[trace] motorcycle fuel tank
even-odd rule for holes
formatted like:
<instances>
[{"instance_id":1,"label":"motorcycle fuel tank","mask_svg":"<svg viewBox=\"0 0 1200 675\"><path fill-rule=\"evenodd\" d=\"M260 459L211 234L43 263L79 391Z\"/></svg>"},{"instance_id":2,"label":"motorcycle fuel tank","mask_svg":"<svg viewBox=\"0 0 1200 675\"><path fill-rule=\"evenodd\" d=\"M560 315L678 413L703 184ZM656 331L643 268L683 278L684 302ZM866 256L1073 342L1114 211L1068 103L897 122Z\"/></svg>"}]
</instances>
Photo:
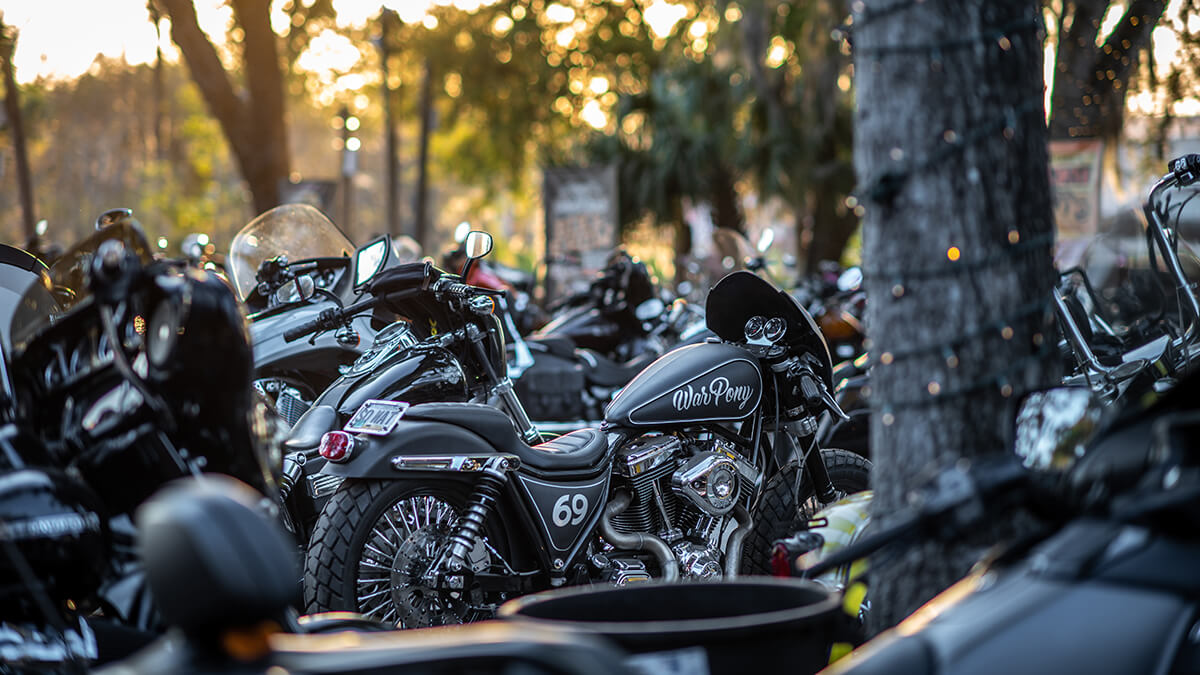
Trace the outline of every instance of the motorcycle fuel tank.
<instances>
[{"instance_id":1,"label":"motorcycle fuel tank","mask_svg":"<svg viewBox=\"0 0 1200 675\"><path fill-rule=\"evenodd\" d=\"M716 421L734 421L746 418L757 408L763 389L761 372L755 359L742 348L722 343L703 343L678 348L658 359L639 374L617 395L606 410L605 421L616 426L637 427Z\"/></svg>"},{"instance_id":2,"label":"motorcycle fuel tank","mask_svg":"<svg viewBox=\"0 0 1200 675\"><path fill-rule=\"evenodd\" d=\"M368 399L400 400L413 404L434 401L466 401L469 397L467 378L457 359L447 351L437 348L418 346L399 351L366 373L346 375L333 383L313 404L333 405L341 415L351 415Z\"/></svg>"}]
</instances>

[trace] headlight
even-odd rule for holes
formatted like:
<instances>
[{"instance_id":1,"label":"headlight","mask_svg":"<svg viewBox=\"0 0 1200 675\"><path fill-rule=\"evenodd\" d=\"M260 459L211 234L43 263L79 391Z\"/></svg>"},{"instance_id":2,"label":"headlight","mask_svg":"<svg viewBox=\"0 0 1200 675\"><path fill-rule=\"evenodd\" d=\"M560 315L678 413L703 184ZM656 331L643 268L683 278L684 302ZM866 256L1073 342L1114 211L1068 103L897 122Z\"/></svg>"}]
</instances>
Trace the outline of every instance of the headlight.
<instances>
[{"instance_id":1,"label":"headlight","mask_svg":"<svg viewBox=\"0 0 1200 675\"><path fill-rule=\"evenodd\" d=\"M155 309L147 327L147 349L149 357L155 367L164 367L169 363L178 341L182 328L180 321L180 308L174 303L167 299L160 302Z\"/></svg>"}]
</instances>

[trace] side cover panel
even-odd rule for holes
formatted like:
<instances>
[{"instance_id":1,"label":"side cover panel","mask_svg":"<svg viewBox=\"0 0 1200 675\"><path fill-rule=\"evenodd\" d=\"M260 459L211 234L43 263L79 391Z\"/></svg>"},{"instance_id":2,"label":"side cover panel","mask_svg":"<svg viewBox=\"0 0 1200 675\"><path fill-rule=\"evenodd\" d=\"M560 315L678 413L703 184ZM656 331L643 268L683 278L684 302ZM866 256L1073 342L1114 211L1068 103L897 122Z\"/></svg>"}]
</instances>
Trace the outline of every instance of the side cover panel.
<instances>
[{"instance_id":1,"label":"side cover panel","mask_svg":"<svg viewBox=\"0 0 1200 675\"><path fill-rule=\"evenodd\" d=\"M549 482L518 474L519 491L530 507L530 511L544 541L549 542L549 554L568 563L581 543L581 536L592 530L601 515L606 496L610 473L605 472L602 476L581 481L565 482Z\"/></svg>"}]
</instances>

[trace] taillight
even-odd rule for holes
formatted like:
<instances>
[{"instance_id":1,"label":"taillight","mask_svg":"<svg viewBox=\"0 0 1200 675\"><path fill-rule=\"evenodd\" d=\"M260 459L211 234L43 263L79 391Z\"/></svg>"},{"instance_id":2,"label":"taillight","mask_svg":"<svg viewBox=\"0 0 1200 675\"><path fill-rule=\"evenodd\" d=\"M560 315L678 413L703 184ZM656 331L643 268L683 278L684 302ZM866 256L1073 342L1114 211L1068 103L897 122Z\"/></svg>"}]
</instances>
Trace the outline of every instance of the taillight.
<instances>
[{"instance_id":1,"label":"taillight","mask_svg":"<svg viewBox=\"0 0 1200 675\"><path fill-rule=\"evenodd\" d=\"M344 431L331 431L324 434L320 442L319 451L320 455L330 462L338 463L348 461L352 454L354 448L355 440L352 435Z\"/></svg>"},{"instance_id":2,"label":"taillight","mask_svg":"<svg viewBox=\"0 0 1200 675\"><path fill-rule=\"evenodd\" d=\"M789 553L786 547L781 544L776 544L773 549L771 559L771 565L772 575L776 577L788 577L792 576Z\"/></svg>"}]
</instances>

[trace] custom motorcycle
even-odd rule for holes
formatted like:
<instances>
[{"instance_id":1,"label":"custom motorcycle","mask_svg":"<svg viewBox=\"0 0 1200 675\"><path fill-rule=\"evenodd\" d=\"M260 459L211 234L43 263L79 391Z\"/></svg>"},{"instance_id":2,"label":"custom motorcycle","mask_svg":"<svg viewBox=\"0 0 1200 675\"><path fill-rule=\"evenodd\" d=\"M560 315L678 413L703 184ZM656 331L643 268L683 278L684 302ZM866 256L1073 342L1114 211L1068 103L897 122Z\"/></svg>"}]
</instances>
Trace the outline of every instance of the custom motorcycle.
<instances>
[{"instance_id":1,"label":"custom motorcycle","mask_svg":"<svg viewBox=\"0 0 1200 675\"><path fill-rule=\"evenodd\" d=\"M305 598L309 611L350 610L405 627L458 623L488 616L506 598L563 584L735 576L745 567L765 568L771 542L823 504L867 487L869 462L846 451L818 449L813 441L820 412L838 407L832 397L831 364L825 343L810 316L789 296L748 271L728 275L710 293L706 310L708 327L721 339L677 349L658 359L626 386L607 409L603 427L579 430L535 446L498 408L468 403L408 404L385 400L363 402L343 430L324 434L320 453L330 461L322 473L342 480L318 517L305 561ZM468 309L480 303L477 288L421 282L436 294L456 294ZM502 332L495 326L473 344L497 345ZM470 325L444 327L471 335Z\"/></svg>"},{"instance_id":2,"label":"custom motorcycle","mask_svg":"<svg viewBox=\"0 0 1200 675\"><path fill-rule=\"evenodd\" d=\"M540 438L514 393L505 371L503 332L496 314L502 292L466 286L455 277L424 262L396 265L368 280L361 288L361 300L342 309L329 309L307 324L291 324L279 339L292 343L313 332L340 330L351 318L368 312L398 318L377 333L371 346L326 389L299 418L285 440L282 488L287 524L303 542L307 542L318 512L342 479L322 472L327 460L319 446L324 433L342 428L368 400L403 401L407 404L450 401L488 403L503 406L519 429L531 440ZM473 262L489 252L492 240L488 234L476 231L467 237Z\"/></svg>"},{"instance_id":3,"label":"custom motorcycle","mask_svg":"<svg viewBox=\"0 0 1200 675\"><path fill-rule=\"evenodd\" d=\"M221 278L177 261L154 261L141 230L132 220L109 224L66 252L48 271L30 267L34 281L0 274L5 297L19 297L6 314L4 387L5 461L0 518L33 563L33 572L49 586L49 597L71 600L54 608L76 618L98 610L104 617L86 619L102 659L112 636L120 646L147 640L160 627L137 562L128 514L161 484L177 477L215 471L238 476L267 498L275 495L272 469L280 460L263 433L264 409L255 404L250 384L251 362L244 317L231 289ZM73 559L78 580L58 573L64 560ZM211 368L211 354L222 354L221 368Z\"/></svg>"}]
</instances>

